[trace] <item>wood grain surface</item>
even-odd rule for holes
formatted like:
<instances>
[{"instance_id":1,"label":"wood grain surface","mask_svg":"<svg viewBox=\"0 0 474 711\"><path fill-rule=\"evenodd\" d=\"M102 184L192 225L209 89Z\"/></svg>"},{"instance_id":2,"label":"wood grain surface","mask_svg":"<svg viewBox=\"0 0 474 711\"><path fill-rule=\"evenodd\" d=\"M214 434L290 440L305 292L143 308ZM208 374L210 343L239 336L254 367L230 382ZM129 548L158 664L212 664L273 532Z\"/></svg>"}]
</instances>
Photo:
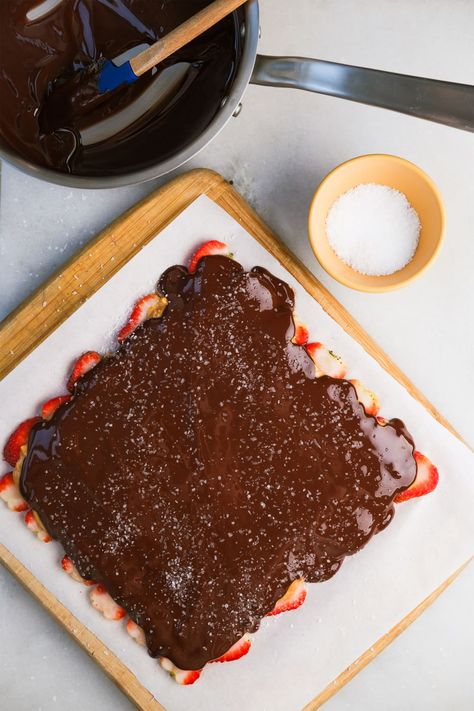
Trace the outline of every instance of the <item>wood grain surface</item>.
<instances>
[{"instance_id":1,"label":"wood grain surface","mask_svg":"<svg viewBox=\"0 0 474 711\"><path fill-rule=\"evenodd\" d=\"M237 192L219 174L201 169L182 175L152 194L120 217L85 247L0 324L0 380L4 377L150 241L199 196L205 194L230 214L274 256L322 306L325 311L423 405L439 422L461 440L457 432L400 370L344 308L294 255L285 247ZM5 547L0 544L0 560L97 662L137 706L145 711L165 711L123 663L58 601ZM461 572L461 568L397 625L379 640L314 699L305 706L304 711L315 711L363 668L421 614Z\"/></svg>"}]
</instances>

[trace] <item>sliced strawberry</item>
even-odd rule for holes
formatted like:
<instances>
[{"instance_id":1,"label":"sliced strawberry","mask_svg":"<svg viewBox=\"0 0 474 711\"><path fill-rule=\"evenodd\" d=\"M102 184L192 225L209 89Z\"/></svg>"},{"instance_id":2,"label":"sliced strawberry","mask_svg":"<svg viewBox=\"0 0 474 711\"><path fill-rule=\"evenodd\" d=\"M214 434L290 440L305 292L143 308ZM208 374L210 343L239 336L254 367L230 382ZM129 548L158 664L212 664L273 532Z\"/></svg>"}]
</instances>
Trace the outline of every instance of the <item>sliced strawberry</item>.
<instances>
[{"instance_id":1,"label":"sliced strawberry","mask_svg":"<svg viewBox=\"0 0 474 711\"><path fill-rule=\"evenodd\" d=\"M167 303L166 299L156 294L150 294L137 301L127 322L118 335L118 341L121 343L133 333L140 324L151 318L159 318L162 314Z\"/></svg>"},{"instance_id":2,"label":"sliced strawberry","mask_svg":"<svg viewBox=\"0 0 474 711\"><path fill-rule=\"evenodd\" d=\"M67 383L67 387L70 392L73 392L76 384L78 380L98 364L101 359L100 354L94 351L89 351L80 356L80 357L76 362Z\"/></svg>"},{"instance_id":3,"label":"sliced strawberry","mask_svg":"<svg viewBox=\"0 0 474 711\"><path fill-rule=\"evenodd\" d=\"M106 619L116 621L122 619L126 615L125 610L116 603L101 584L99 584L90 591L90 599L93 607L99 611Z\"/></svg>"},{"instance_id":4,"label":"sliced strawberry","mask_svg":"<svg viewBox=\"0 0 474 711\"><path fill-rule=\"evenodd\" d=\"M376 418L379 425L381 426L385 426L388 422L389 421L385 418L381 416L377 416Z\"/></svg>"},{"instance_id":5,"label":"sliced strawberry","mask_svg":"<svg viewBox=\"0 0 474 711\"><path fill-rule=\"evenodd\" d=\"M49 543L52 539L51 538L42 525L40 525L33 511L29 510L25 515L25 523L29 530L36 535L39 540L45 543Z\"/></svg>"},{"instance_id":6,"label":"sliced strawberry","mask_svg":"<svg viewBox=\"0 0 474 711\"><path fill-rule=\"evenodd\" d=\"M146 646L146 641L145 634L142 628L133 621L134 620L129 619L126 624L126 629L128 633L138 644L142 646Z\"/></svg>"},{"instance_id":7,"label":"sliced strawberry","mask_svg":"<svg viewBox=\"0 0 474 711\"><path fill-rule=\"evenodd\" d=\"M309 333L308 329L305 324L301 322L296 314L293 314L293 318L295 327L295 332L292 341L295 345L305 345L308 341L309 337Z\"/></svg>"},{"instance_id":8,"label":"sliced strawberry","mask_svg":"<svg viewBox=\"0 0 474 711\"><path fill-rule=\"evenodd\" d=\"M44 403L41 410L41 417L45 420L50 420L58 408L64 403L70 400L71 396L68 395L64 396L59 396L51 399Z\"/></svg>"},{"instance_id":9,"label":"sliced strawberry","mask_svg":"<svg viewBox=\"0 0 474 711\"><path fill-rule=\"evenodd\" d=\"M94 584L94 581L84 579L80 574L73 562L66 556L64 556L61 561L61 565L63 569L72 579L85 585L90 586Z\"/></svg>"},{"instance_id":10,"label":"sliced strawberry","mask_svg":"<svg viewBox=\"0 0 474 711\"><path fill-rule=\"evenodd\" d=\"M173 676L178 684L183 685L192 685L200 678L202 671L188 671L178 670Z\"/></svg>"},{"instance_id":11,"label":"sliced strawberry","mask_svg":"<svg viewBox=\"0 0 474 711\"><path fill-rule=\"evenodd\" d=\"M284 612L296 609L302 605L306 599L307 593L305 583L303 579L296 579L290 586L286 594L278 600L274 608L267 616L274 616Z\"/></svg>"},{"instance_id":12,"label":"sliced strawberry","mask_svg":"<svg viewBox=\"0 0 474 711\"><path fill-rule=\"evenodd\" d=\"M364 407L366 414L375 416L378 412L380 408L380 402L378 396L374 392L370 390L358 380L349 380L354 387L359 401Z\"/></svg>"},{"instance_id":13,"label":"sliced strawberry","mask_svg":"<svg viewBox=\"0 0 474 711\"><path fill-rule=\"evenodd\" d=\"M75 567L71 560L66 556L64 556L61 561L61 565L63 569L65 572L73 577L74 573Z\"/></svg>"},{"instance_id":14,"label":"sliced strawberry","mask_svg":"<svg viewBox=\"0 0 474 711\"><path fill-rule=\"evenodd\" d=\"M395 497L395 502L400 503L408 500L412 498L423 496L433 491L437 486L439 479L439 474L437 469L427 457L419 452L415 451L414 456L417 466L417 474L415 480L408 489Z\"/></svg>"},{"instance_id":15,"label":"sliced strawberry","mask_svg":"<svg viewBox=\"0 0 474 711\"><path fill-rule=\"evenodd\" d=\"M196 671L182 670L178 668L168 659L161 656L160 661L161 666L173 677L178 684L183 685L190 685L196 682L199 678L201 676L202 670Z\"/></svg>"},{"instance_id":16,"label":"sliced strawberry","mask_svg":"<svg viewBox=\"0 0 474 711\"><path fill-rule=\"evenodd\" d=\"M317 377L325 375L335 378L344 378L347 372L347 368L341 358L330 350L325 347L322 343L314 343L306 344L306 350L314 362L316 367L316 373Z\"/></svg>"},{"instance_id":17,"label":"sliced strawberry","mask_svg":"<svg viewBox=\"0 0 474 711\"><path fill-rule=\"evenodd\" d=\"M231 257L228 246L224 243L216 240L211 240L202 245L194 254L191 259L189 267L189 271L192 275L196 270L197 266L199 262L203 257L215 255L223 255Z\"/></svg>"},{"instance_id":18,"label":"sliced strawberry","mask_svg":"<svg viewBox=\"0 0 474 711\"><path fill-rule=\"evenodd\" d=\"M13 472L8 472L0 478L0 497L7 505L10 510L16 512L21 512L27 510L28 505L21 495L19 490L13 479Z\"/></svg>"},{"instance_id":19,"label":"sliced strawberry","mask_svg":"<svg viewBox=\"0 0 474 711\"><path fill-rule=\"evenodd\" d=\"M218 658L212 661L215 662L228 662L235 661L247 654L250 649L251 645L251 639L249 634L245 634L242 638L231 647L225 654Z\"/></svg>"},{"instance_id":20,"label":"sliced strawberry","mask_svg":"<svg viewBox=\"0 0 474 711\"><path fill-rule=\"evenodd\" d=\"M3 450L3 457L11 466L15 466L21 455L21 448L27 444L29 434L31 429L36 423L40 421L41 417L34 417L26 420L21 423L10 436Z\"/></svg>"}]
</instances>

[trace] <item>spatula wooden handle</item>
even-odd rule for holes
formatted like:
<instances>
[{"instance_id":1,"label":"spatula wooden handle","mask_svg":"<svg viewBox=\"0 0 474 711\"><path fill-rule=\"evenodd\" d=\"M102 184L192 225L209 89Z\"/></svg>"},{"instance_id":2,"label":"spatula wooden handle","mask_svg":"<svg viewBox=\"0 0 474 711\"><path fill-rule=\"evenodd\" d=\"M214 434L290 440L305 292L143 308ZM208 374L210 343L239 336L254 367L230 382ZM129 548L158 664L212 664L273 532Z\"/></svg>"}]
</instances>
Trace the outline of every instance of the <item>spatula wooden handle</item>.
<instances>
[{"instance_id":1,"label":"spatula wooden handle","mask_svg":"<svg viewBox=\"0 0 474 711\"><path fill-rule=\"evenodd\" d=\"M129 63L135 75L140 76L164 60L212 27L228 15L244 4L248 0L216 0L208 6L172 31L167 35L133 58Z\"/></svg>"}]
</instances>

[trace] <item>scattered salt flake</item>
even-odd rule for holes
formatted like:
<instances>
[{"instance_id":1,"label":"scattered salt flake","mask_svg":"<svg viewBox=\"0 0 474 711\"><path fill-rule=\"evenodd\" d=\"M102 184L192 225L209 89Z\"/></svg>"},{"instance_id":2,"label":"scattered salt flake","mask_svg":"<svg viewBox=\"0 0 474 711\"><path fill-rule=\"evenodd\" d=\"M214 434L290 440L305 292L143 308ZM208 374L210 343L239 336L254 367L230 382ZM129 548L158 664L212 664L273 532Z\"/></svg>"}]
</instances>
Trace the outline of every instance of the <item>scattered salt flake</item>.
<instances>
[{"instance_id":1,"label":"scattered salt flake","mask_svg":"<svg viewBox=\"0 0 474 711\"><path fill-rule=\"evenodd\" d=\"M326 228L329 244L338 257L349 266L360 273L368 275L379 276L391 274L403 268L412 260L418 246L421 226L418 214L402 192L390 187L373 183L359 185L340 196L331 207L326 220Z\"/></svg>"}]
</instances>

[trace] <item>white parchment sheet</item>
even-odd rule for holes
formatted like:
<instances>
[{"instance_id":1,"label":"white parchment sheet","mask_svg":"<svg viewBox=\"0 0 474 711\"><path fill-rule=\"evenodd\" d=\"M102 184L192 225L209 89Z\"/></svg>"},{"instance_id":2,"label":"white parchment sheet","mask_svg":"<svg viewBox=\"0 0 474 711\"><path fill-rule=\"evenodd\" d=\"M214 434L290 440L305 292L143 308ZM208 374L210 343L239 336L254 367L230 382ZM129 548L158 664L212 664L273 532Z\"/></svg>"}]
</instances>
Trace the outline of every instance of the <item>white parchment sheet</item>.
<instances>
[{"instance_id":1,"label":"white parchment sheet","mask_svg":"<svg viewBox=\"0 0 474 711\"><path fill-rule=\"evenodd\" d=\"M122 623L105 621L89 604L86 588L72 581L58 566L62 553L58 543L40 544L22 523L21 517L0 506L0 540L31 572L130 668L143 684L170 711L266 711L297 711L342 671L425 598L474 553L474 455L435 420L346 333L269 253L223 210L206 197L201 197L151 242L0 383L0 444L20 421L35 414L41 402L64 391L65 380L76 357L91 348L103 352L112 346L113 335L125 320L135 299L153 289L161 273L172 264L185 263L198 244L209 239L219 239L229 243L236 258L247 268L260 264L288 282L295 289L298 314L310 328L311 340L320 340L342 356L349 366L349 377L358 377L381 396L381 415L404 419L418 446L440 469L440 483L433 495L398 506L394 522L357 555L346 560L337 576L326 583L311 586L305 606L296 611L263 621L249 654L237 663L209 665L195 686L179 688L127 634Z\"/></svg>"}]
</instances>

